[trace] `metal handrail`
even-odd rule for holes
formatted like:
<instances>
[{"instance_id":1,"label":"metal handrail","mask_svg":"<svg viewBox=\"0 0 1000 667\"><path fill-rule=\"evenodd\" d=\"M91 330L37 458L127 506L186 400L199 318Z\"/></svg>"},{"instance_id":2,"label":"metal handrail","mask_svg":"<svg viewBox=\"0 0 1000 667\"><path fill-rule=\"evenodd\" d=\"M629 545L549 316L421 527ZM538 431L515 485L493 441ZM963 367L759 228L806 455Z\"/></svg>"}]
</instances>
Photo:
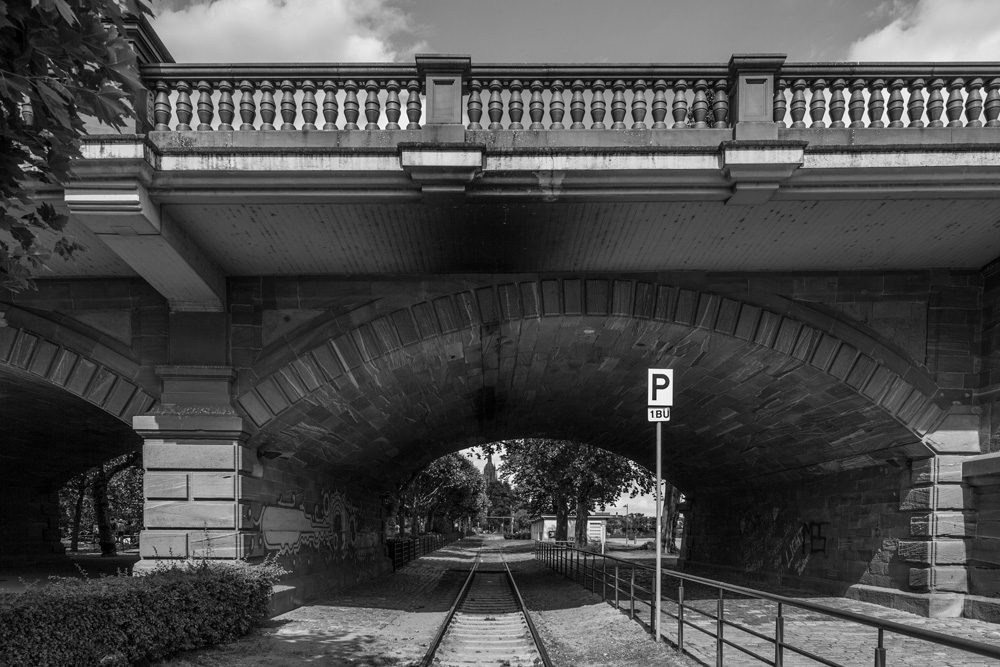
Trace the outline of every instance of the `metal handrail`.
<instances>
[{"instance_id":1,"label":"metal handrail","mask_svg":"<svg viewBox=\"0 0 1000 667\"><path fill-rule=\"evenodd\" d=\"M675 571L662 571L661 573L677 580L694 583L733 593L774 602L875 628L879 631L877 654L881 652L884 659L883 635L885 631L986 657L1000 659L1000 647L938 632L909 626L898 622L877 618L854 612L836 609L768 592L725 583ZM780 644L780 648L785 648L833 667L838 665L785 643L779 638L766 637L767 641ZM604 554L585 552L614 562L627 564L631 568L655 572L655 568ZM539 542L537 552L573 551L580 552L584 551L573 547L549 545ZM739 626L722 618L710 616L729 626ZM705 629L687 621L683 623L707 633ZM693 607L683 607L689 610L698 612L707 616L706 612ZM722 638L722 642L732 644L729 640ZM767 660L767 664L777 664Z\"/></svg>"}]
</instances>

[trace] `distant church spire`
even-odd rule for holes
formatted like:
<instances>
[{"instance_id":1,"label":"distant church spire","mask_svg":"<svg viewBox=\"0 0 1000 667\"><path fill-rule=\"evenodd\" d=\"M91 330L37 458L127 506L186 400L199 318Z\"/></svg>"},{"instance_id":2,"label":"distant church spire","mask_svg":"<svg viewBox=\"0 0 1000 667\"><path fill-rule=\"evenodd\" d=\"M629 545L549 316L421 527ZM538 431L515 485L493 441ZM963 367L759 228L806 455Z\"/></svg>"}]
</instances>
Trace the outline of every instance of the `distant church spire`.
<instances>
[{"instance_id":1,"label":"distant church spire","mask_svg":"<svg viewBox=\"0 0 1000 667\"><path fill-rule=\"evenodd\" d=\"M488 484L497 482L496 468L492 461L492 455L488 454L487 458L487 462L484 467L484 475L486 480Z\"/></svg>"}]
</instances>

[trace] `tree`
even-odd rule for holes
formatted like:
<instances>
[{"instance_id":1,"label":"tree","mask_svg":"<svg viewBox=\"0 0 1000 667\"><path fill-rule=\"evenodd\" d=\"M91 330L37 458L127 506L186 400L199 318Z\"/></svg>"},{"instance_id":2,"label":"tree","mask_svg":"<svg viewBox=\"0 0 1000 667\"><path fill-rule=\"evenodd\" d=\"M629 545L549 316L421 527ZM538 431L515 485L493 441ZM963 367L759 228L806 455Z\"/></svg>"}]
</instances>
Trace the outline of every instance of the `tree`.
<instances>
[{"instance_id":1,"label":"tree","mask_svg":"<svg viewBox=\"0 0 1000 667\"><path fill-rule=\"evenodd\" d=\"M105 543L110 545L101 549L115 549L106 555L116 553L115 537L112 524L141 526L143 507L143 473L138 452L117 457L86 471L70 480L60 491L61 526L70 533L70 552L77 552L81 527L98 526L97 535L102 535L102 524Z\"/></svg>"},{"instance_id":2,"label":"tree","mask_svg":"<svg viewBox=\"0 0 1000 667\"><path fill-rule=\"evenodd\" d=\"M567 539L569 509L575 509L576 522L575 543L582 545L587 543L587 518L593 509L616 501L621 494L627 492L634 496L652 489L653 479L649 471L628 459L599 448L567 441L536 439L503 441L504 459L501 471L510 477L525 501L527 509L538 514L553 510L556 515L556 539Z\"/></svg>"},{"instance_id":3,"label":"tree","mask_svg":"<svg viewBox=\"0 0 1000 667\"><path fill-rule=\"evenodd\" d=\"M40 184L65 183L70 177L71 160L80 157L80 138L87 134L83 117L90 117L117 129L125 127L126 120L134 115L128 100L142 88L134 53L125 37L123 11L139 16L150 11L140 0L8 0L0 4L0 287L17 291L33 286L31 276L56 254L67 259L83 247L63 233L68 219L50 204L33 201L33 192Z\"/></svg>"},{"instance_id":4,"label":"tree","mask_svg":"<svg viewBox=\"0 0 1000 667\"><path fill-rule=\"evenodd\" d=\"M484 481L482 475L468 459L454 452L438 459L412 478L401 490L397 504L410 511L411 535L419 534L420 519L424 519L425 529L446 528L448 523L465 518L478 517L485 508Z\"/></svg>"},{"instance_id":5,"label":"tree","mask_svg":"<svg viewBox=\"0 0 1000 667\"><path fill-rule=\"evenodd\" d=\"M125 516L114 517L110 512L109 487L118 475L128 469L137 465L140 461L140 455L138 451L117 459L103 464L94 469L91 484L91 491L94 504L94 514L98 529L98 541L101 551L101 556L112 556L117 555L117 541L111 524L127 520Z\"/></svg>"}]
</instances>

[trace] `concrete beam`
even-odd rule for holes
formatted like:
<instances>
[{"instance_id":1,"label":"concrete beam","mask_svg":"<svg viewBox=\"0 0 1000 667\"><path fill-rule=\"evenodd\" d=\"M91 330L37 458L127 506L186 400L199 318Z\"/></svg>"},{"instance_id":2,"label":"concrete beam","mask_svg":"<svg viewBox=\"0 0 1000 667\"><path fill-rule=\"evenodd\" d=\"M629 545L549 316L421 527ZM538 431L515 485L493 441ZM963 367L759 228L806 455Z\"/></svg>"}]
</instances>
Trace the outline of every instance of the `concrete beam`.
<instances>
[{"instance_id":1,"label":"concrete beam","mask_svg":"<svg viewBox=\"0 0 1000 667\"><path fill-rule=\"evenodd\" d=\"M733 195L726 201L727 205L756 205L765 203L771 199L784 181L788 179L804 163L805 142L767 141L733 141L722 143L722 166L724 174L733 184Z\"/></svg>"},{"instance_id":2,"label":"concrete beam","mask_svg":"<svg viewBox=\"0 0 1000 667\"><path fill-rule=\"evenodd\" d=\"M151 200L145 187L135 182L119 186L96 188L67 188L64 197L72 215L81 221L106 245L165 297L172 311L223 312L225 300L225 275L179 225L161 211L159 204Z\"/></svg>"}]
</instances>

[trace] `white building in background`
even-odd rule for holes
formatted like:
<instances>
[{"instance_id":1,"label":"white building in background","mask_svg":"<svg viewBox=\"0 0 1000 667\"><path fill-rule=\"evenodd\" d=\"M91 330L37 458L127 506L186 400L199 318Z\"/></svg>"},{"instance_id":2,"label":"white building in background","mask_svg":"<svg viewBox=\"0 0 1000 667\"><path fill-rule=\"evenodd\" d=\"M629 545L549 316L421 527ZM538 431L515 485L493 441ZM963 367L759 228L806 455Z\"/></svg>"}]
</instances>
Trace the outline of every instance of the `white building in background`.
<instances>
[{"instance_id":1,"label":"white building in background","mask_svg":"<svg viewBox=\"0 0 1000 667\"><path fill-rule=\"evenodd\" d=\"M555 541L556 515L543 515L533 519L531 525L531 536L533 540L544 541ZM605 513L590 514L587 520L587 531L588 541L592 543L596 542L605 543L607 535L607 522L613 515ZM571 516L568 520L568 536L571 541L575 534L576 518Z\"/></svg>"}]
</instances>

